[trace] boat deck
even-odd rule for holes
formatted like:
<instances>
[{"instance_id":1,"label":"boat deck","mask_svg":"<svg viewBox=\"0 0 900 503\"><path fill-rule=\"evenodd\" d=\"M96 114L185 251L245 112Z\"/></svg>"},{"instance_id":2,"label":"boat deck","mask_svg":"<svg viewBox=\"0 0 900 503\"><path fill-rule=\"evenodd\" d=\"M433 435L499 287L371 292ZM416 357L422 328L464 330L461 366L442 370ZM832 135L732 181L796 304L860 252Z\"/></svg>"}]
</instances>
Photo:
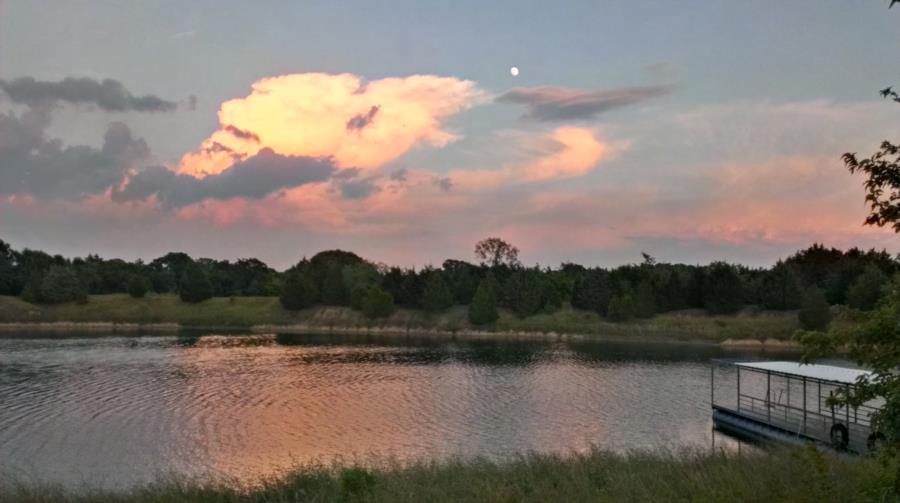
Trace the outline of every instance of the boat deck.
<instances>
[{"instance_id":1,"label":"boat deck","mask_svg":"<svg viewBox=\"0 0 900 503\"><path fill-rule=\"evenodd\" d=\"M868 452L867 442L871 432L868 426L851 421L847 422L845 417L836 414L834 418L809 411L804 413L803 409L770 402L752 397L742 396L737 409L714 404L714 409L720 412L720 416L715 418L717 423L724 422L730 428L744 429L747 433L784 440L788 437L815 441L831 445L830 436L832 424L841 423L848 429L848 450L858 453ZM746 424L736 419L746 419Z\"/></svg>"}]
</instances>

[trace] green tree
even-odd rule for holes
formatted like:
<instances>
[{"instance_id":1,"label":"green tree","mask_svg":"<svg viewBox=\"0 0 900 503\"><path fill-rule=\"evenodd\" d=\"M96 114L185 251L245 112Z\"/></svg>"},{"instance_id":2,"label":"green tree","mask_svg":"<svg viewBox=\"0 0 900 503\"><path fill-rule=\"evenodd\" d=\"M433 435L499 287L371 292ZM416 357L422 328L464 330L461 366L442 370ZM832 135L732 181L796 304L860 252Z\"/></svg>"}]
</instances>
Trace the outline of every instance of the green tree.
<instances>
[{"instance_id":1,"label":"green tree","mask_svg":"<svg viewBox=\"0 0 900 503\"><path fill-rule=\"evenodd\" d=\"M610 320L615 322L626 321L635 317L637 310L634 298L630 293L623 293L612 297L607 310L607 316Z\"/></svg>"},{"instance_id":2,"label":"green tree","mask_svg":"<svg viewBox=\"0 0 900 503\"><path fill-rule=\"evenodd\" d=\"M515 270L507 280L504 286L504 297L507 304L518 316L523 317L529 316L535 314L543 308L542 300L543 302L541 287L538 277L538 273L532 270Z\"/></svg>"},{"instance_id":3,"label":"green tree","mask_svg":"<svg viewBox=\"0 0 900 503\"><path fill-rule=\"evenodd\" d=\"M354 264L345 265L341 268L341 272L343 284L343 294L348 295L347 300L352 308L359 310L361 308L362 300L369 288L380 284L380 277L376 268L367 262L352 263ZM330 277L326 276L326 280L330 280Z\"/></svg>"},{"instance_id":4,"label":"green tree","mask_svg":"<svg viewBox=\"0 0 900 503\"><path fill-rule=\"evenodd\" d=\"M495 292L491 279L486 279L481 281L468 308L468 317L470 322L475 325L484 325L494 323L498 318L497 305Z\"/></svg>"},{"instance_id":5,"label":"green tree","mask_svg":"<svg viewBox=\"0 0 900 503\"><path fill-rule=\"evenodd\" d=\"M606 316L608 307L613 294L611 281L609 273L605 270L601 269L590 269L579 275L574 283L571 302L573 307L580 309L591 310L596 312L602 316Z\"/></svg>"},{"instance_id":6,"label":"green tree","mask_svg":"<svg viewBox=\"0 0 900 503\"><path fill-rule=\"evenodd\" d=\"M206 273L200 266L195 263L191 263L185 267L184 272L179 282L179 296L183 302L194 303L198 303L213 297L213 290L212 285Z\"/></svg>"},{"instance_id":7,"label":"green tree","mask_svg":"<svg viewBox=\"0 0 900 503\"><path fill-rule=\"evenodd\" d=\"M870 265L853 282L847 292L847 302L849 306L860 310L867 311L874 309L882 295L882 289L888 280L887 276L879 269L876 266Z\"/></svg>"},{"instance_id":8,"label":"green tree","mask_svg":"<svg viewBox=\"0 0 900 503\"><path fill-rule=\"evenodd\" d=\"M776 265L763 276L760 293L762 306L768 309L779 310L796 309L802 301L802 289L799 277L793 267L779 260Z\"/></svg>"},{"instance_id":9,"label":"green tree","mask_svg":"<svg viewBox=\"0 0 900 503\"><path fill-rule=\"evenodd\" d=\"M822 290L818 288L813 287L806 292L800 309L798 313L798 319L803 330L822 330L826 329L832 320L832 316L829 305Z\"/></svg>"},{"instance_id":10,"label":"green tree","mask_svg":"<svg viewBox=\"0 0 900 503\"><path fill-rule=\"evenodd\" d=\"M731 314L740 310L743 305L743 288L742 281L734 266L723 262L713 262L708 268L703 286L705 308L712 314Z\"/></svg>"},{"instance_id":11,"label":"green tree","mask_svg":"<svg viewBox=\"0 0 900 503\"><path fill-rule=\"evenodd\" d=\"M279 300L284 308L290 310L300 310L312 306L317 300L317 293L315 283L308 277L304 274L293 270L286 275Z\"/></svg>"},{"instance_id":12,"label":"green tree","mask_svg":"<svg viewBox=\"0 0 900 503\"><path fill-rule=\"evenodd\" d=\"M895 370L900 367L900 280L896 280L891 284L886 299L860 323L847 328L833 328L827 333L816 331L801 331L796 336L807 349L804 360L813 361L823 357L836 355L841 348L849 349L849 357L859 365L872 371L873 376L848 389L838 389L836 396L832 399L836 405L849 404L852 408L875 398L883 398L885 402L881 409L872 417L872 429L884 435L885 454L895 456L900 454L900 375ZM895 487L900 487L900 470L895 476Z\"/></svg>"},{"instance_id":13,"label":"green tree","mask_svg":"<svg viewBox=\"0 0 900 503\"><path fill-rule=\"evenodd\" d=\"M483 264L493 267L497 267L503 265L513 268L520 266L518 258L519 249L514 246L499 238L491 237L478 242L475 248L475 256L481 260Z\"/></svg>"},{"instance_id":14,"label":"green tree","mask_svg":"<svg viewBox=\"0 0 900 503\"><path fill-rule=\"evenodd\" d=\"M50 267L43 276L40 285L40 293L39 297L40 301L51 304L75 301L80 301L86 299L86 288L75 271L70 267L54 265Z\"/></svg>"},{"instance_id":15,"label":"green tree","mask_svg":"<svg viewBox=\"0 0 900 503\"><path fill-rule=\"evenodd\" d=\"M656 303L654 291L651 283L648 279L644 279L639 284L636 291L635 300L635 312L638 317L643 318L652 318L656 312Z\"/></svg>"},{"instance_id":16,"label":"green tree","mask_svg":"<svg viewBox=\"0 0 900 503\"><path fill-rule=\"evenodd\" d=\"M344 286L343 271L343 266L338 263L330 263L327 267L322 281L321 294L321 299L324 304L331 305L347 305L349 302L349 293Z\"/></svg>"},{"instance_id":17,"label":"green tree","mask_svg":"<svg viewBox=\"0 0 900 503\"><path fill-rule=\"evenodd\" d=\"M393 297L379 286L371 286L368 290L362 302L362 312L366 317L372 319L389 317L394 311L395 307Z\"/></svg>"},{"instance_id":18,"label":"green tree","mask_svg":"<svg viewBox=\"0 0 900 503\"><path fill-rule=\"evenodd\" d=\"M148 282L142 275L134 275L129 279L128 286L128 293L133 298L141 298L145 297L149 289Z\"/></svg>"},{"instance_id":19,"label":"green tree","mask_svg":"<svg viewBox=\"0 0 900 503\"><path fill-rule=\"evenodd\" d=\"M428 276L425 283L425 288L423 293L422 304L425 310L432 313L446 309L453 305L453 295L443 278L443 274L439 271L431 271Z\"/></svg>"}]
</instances>

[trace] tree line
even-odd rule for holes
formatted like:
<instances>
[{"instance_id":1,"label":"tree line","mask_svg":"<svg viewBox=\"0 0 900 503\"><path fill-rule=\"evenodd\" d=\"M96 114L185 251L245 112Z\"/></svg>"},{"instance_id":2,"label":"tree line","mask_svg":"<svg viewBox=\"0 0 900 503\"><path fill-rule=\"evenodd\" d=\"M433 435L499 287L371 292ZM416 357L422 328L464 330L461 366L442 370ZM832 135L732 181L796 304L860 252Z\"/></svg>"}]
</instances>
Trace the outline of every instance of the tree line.
<instances>
[{"instance_id":1,"label":"tree line","mask_svg":"<svg viewBox=\"0 0 900 503\"><path fill-rule=\"evenodd\" d=\"M722 262L700 265L660 263L644 253L641 262L612 268L590 267L565 262L557 268L521 265L517 248L496 237L477 243L474 262L448 259L440 267L404 268L370 262L351 252L339 250L324 251L279 272L257 259L219 260L192 257L176 251L148 262L104 259L96 255L71 259L37 250L16 250L0 240L0 295L14 295L35 303L84 302L89 294L127 293L138 298L149 293L177 293L184 302L200 302L211 297L278 296L286 309L297 310L319 304L352 307L373 318L388 316L397 306L436 312L457 305L469 306L470 320L477 325L496 321L498 308L506 308L521 317L553 312L567 304L578 309L593 311L613 321L651 317L655 314L688 309L703 309L713 314L732 314L751 304L767 310L803 310L809 319L809 328L827 325L828 305L843 304L864 311L875 308L891 276L898 272L898 259L884 251L852 249L845 251L816 244L766 268L753 268Z\"/></svg>"}]
</instances>

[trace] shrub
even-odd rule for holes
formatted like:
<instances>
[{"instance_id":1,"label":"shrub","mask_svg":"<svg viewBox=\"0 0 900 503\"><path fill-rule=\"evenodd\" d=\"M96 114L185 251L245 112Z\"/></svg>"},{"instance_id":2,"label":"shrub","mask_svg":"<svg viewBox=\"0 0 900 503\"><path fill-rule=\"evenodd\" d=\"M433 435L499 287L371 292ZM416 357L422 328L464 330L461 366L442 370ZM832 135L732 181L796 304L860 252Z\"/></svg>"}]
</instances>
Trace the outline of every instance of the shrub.
<instances>
[{"instance_id":1,"label":"shrub","mask_svg":"<svg viewBox=\"0 0 900 503\"><path fill-rule=\"evenodd\" d=\"M53 265L44 275L40 285L40 293L39 300L48 303L59 303L83 300L86 299L86 289L81 280L74 270L68 267Z\"/></svg>"},{"instance_id":2,"label":"shrub","mask_svg":"<svg viewBox=\"0 0 900 503\"><path fill-rule=\"evenodd\" d=\"M376 479L374 475L364 468L357 467L342 469L339 476L339 482L344 499L358 499L370 496L376 483Z\"/></svg>"},{"instance_id":3,"label":"shrub","mask_svg":"<svg viewBox=\"0 0 900 503\"><path fill-rule=\"evenodd\" d=\"M798 313L798 318L802 328L805 330L823 330L827 328L832 319L832 315L824 293L821 289L813 288L806 292L800 309Z\"/></svg>"},{"instance_id":4,"label":"shrub","mask_svg":"<svg viewBox=\"0 0 900 503\"><path fill-rule=\"evenodd\" d=\"M393 297L377 285L369 288L362 302L362 311L365 316L371 319L380 318L384 318L392 314L395 308Z\"/></svg>"},{"instance_id":5,"label":"shrub","mask_svg":"<svg viewBox=\"0 0 900 503\"><path fill-rule=\"evenodd\" d=\"M135 275L129 279L128 286L128 293L133 298L144 298L149 289L147 280L143 276Z\"/></svg>"},{"instance_id":6,"label":"shrub","mask_svg":"<svg viewBox=\"0 0 900 503\"><path fill-rule=\"evenodd\" d=\"M212 286L205 272L197 265L193 263L186 267L179 283L179 294L182 301L192 303L197 303L211 298L213 293Z\"/></svg>"},{"instance_id":7,"label":"shrub","mask_svg":"<svg viewBox=\"0 0 900 503\"><path fill-rule=\"evenodd\" d=\"M317 293L315 285L311 279L302 273L296 272L287 273L280 297L280 302L285 309L292 310L300 310L311 306L317 301Z\"/></svg>"},{"instance_id":8,"label":"shrub","mask_svg":"<svg viewBox=\"0 0 900 503\"><path fill-rule=\"evenodd\" d=\"M470 322L475 325L483 325L493 323L498 319L498 315L494 290L490 283L487 279L480 282L473 297L468 309L468 317Z\"/></svg>"}]
</instances>

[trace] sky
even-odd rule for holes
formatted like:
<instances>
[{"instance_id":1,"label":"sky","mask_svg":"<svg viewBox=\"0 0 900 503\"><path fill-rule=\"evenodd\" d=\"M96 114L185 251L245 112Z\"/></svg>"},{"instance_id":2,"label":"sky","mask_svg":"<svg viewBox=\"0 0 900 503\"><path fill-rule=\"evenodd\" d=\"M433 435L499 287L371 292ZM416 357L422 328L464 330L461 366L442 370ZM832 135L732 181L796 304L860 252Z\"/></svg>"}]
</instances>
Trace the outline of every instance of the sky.
<instances>
[{"instance_id":1,"label":"sky","mask_svg":"<svg viewBox=\"0 0 900 503\"><path fill-rule=\"evenodd\" d=\"M17 248L30 247L61 254L151 259L173 250L219 259L257 257L280 269L324 249L345 248L376 262L420 267L450 258L472 260L475 241L493 235L519 246L524 264L556 265L567 261L606 266L640 261L643 251L661 260L694 264L722 260L763 267L815 242L842 248L854 246L900 252L898 236L889 230L867 227L862 178L848 174L839 157L846 151L867 154L900 132L900 108L880 98L878 90L900 82L900 9L888 10L887 1L621 2L572 1L334 2L0 0L0 238Z\"/></svg>"}]
</instances>

